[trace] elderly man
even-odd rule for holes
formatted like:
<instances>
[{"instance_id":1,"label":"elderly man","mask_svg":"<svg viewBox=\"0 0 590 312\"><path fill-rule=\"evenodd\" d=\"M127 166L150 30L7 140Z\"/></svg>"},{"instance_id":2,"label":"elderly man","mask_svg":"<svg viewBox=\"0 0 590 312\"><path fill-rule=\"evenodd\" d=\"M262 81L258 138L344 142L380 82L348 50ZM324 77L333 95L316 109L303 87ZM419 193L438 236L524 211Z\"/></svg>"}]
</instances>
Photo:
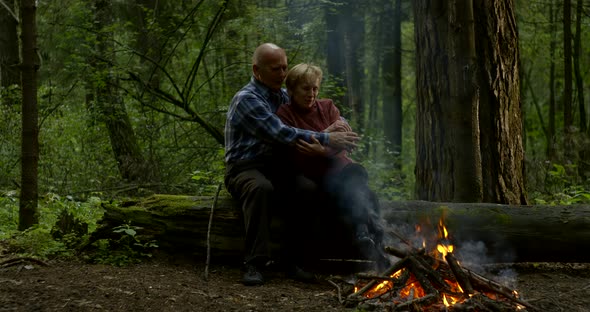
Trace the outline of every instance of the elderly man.
<instances>
[{"instance_id":1,"label":"elderly man","mask_svg":"<svg viewBox=\"0 0 590 312\"><path fill-rule=\"evenodd\" d=\"M316 132L285 126L275 114L279 106L288 102L288 94L281 87L286 75L288 66L286 53L283 49L273 43L265 43L256 48L252 60L252 77L249 83L236 93L231 102L227 115L225 127L225 158L226 166L225 185L234 198L238 200L242 209L245 226L245 273L242 280L244 285L260 285L265 282L260 271L270 259L270 226L271 216L277 214L279 209L288 206L290 197L280 196L292 186L291 176L282 160L272 154L274 145L294 145L299 140L310 142L318 141L322 144L339 149L353 149L359 138L355 132ZM314 276L300 269L294 261L286 265L287 273L295 279L309 280ZM338 121L328 129L342 129ZM279 202L279 197L285 201Z\"/></svg>"}]
</instances>

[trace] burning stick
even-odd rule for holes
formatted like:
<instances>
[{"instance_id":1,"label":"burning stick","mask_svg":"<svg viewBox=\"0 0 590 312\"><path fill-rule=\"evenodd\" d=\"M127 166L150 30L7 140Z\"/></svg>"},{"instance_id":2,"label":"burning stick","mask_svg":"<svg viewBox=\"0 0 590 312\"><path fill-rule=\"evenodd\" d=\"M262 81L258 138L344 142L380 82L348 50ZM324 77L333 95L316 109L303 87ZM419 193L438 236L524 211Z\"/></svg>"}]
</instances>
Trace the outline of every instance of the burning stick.
<instances>
[{"instance_id":1,"label":"burning stick","mask_svg":"<svg viewBox=\"0 0 590 312\"><path fill-rule=\"evenodd\" d=\"M392 265L392 266L381 274L384 276L390 277L392 274L400 270L405 266L407 261L408 261L408 258L406 257ZM373 279L356 292L355 292L348 296L348 299L358 299L358 297L362 297L364 294L366 292L374 286L377 282L377 280Z\"/></svg>"},{"instance_id":2,"label":"burning stick","mask_svg":"<svg viewBox=\"0 0 590 312\"><path fill-rule=\"evenodd\" d=\"M411 254L391 246L387 246L384 248L385 252L400 258L404 257L408 257L415 265L417 270L423 270L430 281L432 278L437 285L442 288L448 289L448 285L438 273L432 268L432 264L428 263L424 257L424 249L420 249L415 252Z\"/></svg>"},{"instance_id":3,"label":"burning stick","mask_svg":"<svg viewBox=\"0 0 590 312\"><path fill-rule=\"evenodd\" d=\"M525 307L531 311L542 311L527 302L522 300L515 295L513 291L507 287L486 278L470 270L463 268L464 272L468 275L473 284L486 289L490 290L499 294L512 301Z\"/></svg>"},{"instance_id":4,"label":"burning stick","mask_svg":"<svg viewBox=\"0 0 590 312\"><path fill-rule=\"evenodd\" d=\"M445 258L458 284L459 284L465 295L465 297L470 297L468 296L474 294L474 290L467 276L458 263L457 259L450 253L448 253Z\"/></svg>"},{"instance_id":5,"label":"burning stick","mask_svg":"<svg viewBox=\"0 0 590 312\"><path fill-rule=\"evenodd\" d=\"M410 262L410 267L412 272L420 284L426 291L429 294L434 294L438 296L438 292L432 285L423 273L422 266L415 258L416 257L409 256ZM446 283L443 284L446 285Z\"/></svg>"},{"instance_id":6,"label":"burning stick","mask_svg":"<svg viewBox=\"0 0 590 312\"><path fill-rule=\"evenodd\" d=\"M389 277L374 275L361 273L357 273L356 276L360 279L367 279L381 281L387 281L394 282L398 280L398 279L393 277Z\"/></svg>"}]
</instances>

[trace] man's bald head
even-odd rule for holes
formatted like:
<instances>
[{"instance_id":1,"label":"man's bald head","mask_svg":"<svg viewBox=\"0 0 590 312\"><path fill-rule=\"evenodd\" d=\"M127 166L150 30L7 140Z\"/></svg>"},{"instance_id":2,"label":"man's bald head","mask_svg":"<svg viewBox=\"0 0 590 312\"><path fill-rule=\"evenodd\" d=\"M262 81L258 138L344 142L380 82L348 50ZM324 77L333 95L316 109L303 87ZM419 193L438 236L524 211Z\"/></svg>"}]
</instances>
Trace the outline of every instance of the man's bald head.
<instances>
[{"instance_id":1,"label":"man's bald head","mask_svg":"<svg viewBox=\"0 0 590 312\"><path fill-rule=\"evenodd\" d=\"M265 43L260 45L259 45L254 52L252 59L252 64L255 65L261 66L265 62L268 57L273 55L276 54L281 54L279 53L285 54L285 53L284 49L273 43Z\"/></svg>"},{"instance_id":2,"label":"man's bald head","mask_svg":"<svg viewBox=\"0 0 590 312\"><path fill-rule=\"evenodd\" d=\"M287 69L287 57L285 51L274 43L264 43L257 47L252 58L252 64L253 74L256 79L270 88L274 90L280 89L286 75Z\"/></svg>"}]
</instances>

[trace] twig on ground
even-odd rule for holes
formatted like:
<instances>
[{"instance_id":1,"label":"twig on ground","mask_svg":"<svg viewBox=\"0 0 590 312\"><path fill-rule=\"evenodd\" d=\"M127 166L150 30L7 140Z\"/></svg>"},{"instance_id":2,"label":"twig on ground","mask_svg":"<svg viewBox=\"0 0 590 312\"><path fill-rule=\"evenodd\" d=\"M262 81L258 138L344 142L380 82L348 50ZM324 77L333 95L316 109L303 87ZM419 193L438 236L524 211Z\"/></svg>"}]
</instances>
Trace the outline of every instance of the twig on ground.
<instances>
[{"instance_id":1,"label":"twig on ground","mask_svg":"<svg viewBox=\"0 0 590 312\"><path fill-rule=\"evenodd\" d=\"M5 260L1 262L0 263L0 267L4 267L3 268L17 265L27 261L36 263L37 264L44 266L49 266L47 263L41 260L35 258L29 257L16 257L18 258L13 258Z\"/></svg>"},{"instance_id":2,"label":"twig on ground","mask_svg":"<svg viewBox=\"0 0 590 312\"><path fill-rule=\"evenodd\" d=\"M334 282L328 279L327 281L337 289L338 299L339 303L342 304L344 303L344 300L343 300L340 286Z\"/></svg>"}]
</instances>

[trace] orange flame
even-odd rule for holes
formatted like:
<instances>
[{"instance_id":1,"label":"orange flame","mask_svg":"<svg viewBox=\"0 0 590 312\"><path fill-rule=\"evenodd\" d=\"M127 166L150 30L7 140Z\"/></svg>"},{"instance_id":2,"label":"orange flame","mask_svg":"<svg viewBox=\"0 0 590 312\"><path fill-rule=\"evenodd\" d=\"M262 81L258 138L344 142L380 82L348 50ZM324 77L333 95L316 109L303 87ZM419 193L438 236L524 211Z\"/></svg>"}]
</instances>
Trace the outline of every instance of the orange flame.
<instances>
[{"instance_id":1,"label":"orange flame","mask_svg":"<svg viewBox=\"0 0 590 312\"><path fill-rule=\"evenodd\" d=\"M446 261L445 257L449 254L453 254L454 246L450 243L449 232L444 223L444 214L438 222L438 241L435 250L430 251L431 256L443 261ZM400 298L411 300L426 296L425 290L416 279L412 275L398 294ZM374 298L387 292L394 287L393 281L383 281L373 287L362 296L368 298ZM442 301L445 307L449 307L464 301L464 296L455 297L447 294L442 294ZM463 290L457 281L444 279L449 286L450 290L454 293L459 294L464 294ZM399 278L405 269L402 269L390 275L391 278ZM416 233L420 233L422 229L419 224L415 227ZM426 240L422 240L422 247L426 248ZM517 304L517 309L520 310L525 307ZM497 294L490 294L490 298L496 297L497 301ZM518 293L513 291L514 296L518 298ZM359 287L354 287L355 292L359 291Z\"/></svg>"}]
</instances>

